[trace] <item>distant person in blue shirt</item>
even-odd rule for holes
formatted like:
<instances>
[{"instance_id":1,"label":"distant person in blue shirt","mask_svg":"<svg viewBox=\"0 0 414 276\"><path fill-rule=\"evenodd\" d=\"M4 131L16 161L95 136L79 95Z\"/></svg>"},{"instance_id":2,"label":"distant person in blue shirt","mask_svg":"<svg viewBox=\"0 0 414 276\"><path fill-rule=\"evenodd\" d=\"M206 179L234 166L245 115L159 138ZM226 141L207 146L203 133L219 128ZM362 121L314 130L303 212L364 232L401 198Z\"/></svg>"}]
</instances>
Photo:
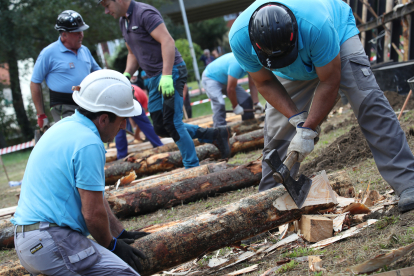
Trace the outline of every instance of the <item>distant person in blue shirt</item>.
<instances>
[{"instance_id":1,"label":"distant person in blue shirt","mask_svg":"<svg viewBox=\"0 0 414 276\"><path fill-rule=\"evenodd\" d=\"M251 96L238 84L238 80L246 76L247 72L239 65L233 53L228 53L218 58L208 65L202 75L202 83L208 96L211 100L211 105L213 112L213 119L214 127L222 126L226 126L226 115L225 102L222 95L227 95L232 105L233 111L236 115L241 115L243 120L254 119L254 112L244 112L244 109L253 109L253 102L252 98L254 97L256 101L256 105L258 105L258 97L257 90L253 82L249 82L250 89L252 96Z\"/></svg>"},{"instance_id":2,"label":"distant person in blue shirt","mask_svg":"<svg viewBox=\"0 0 414 276\"><path fill-rule=\"evenodd\" d=\"M101 69L92 56L88 48L82 45L82 41L84 36L83 31L87 30L89 27L83 20L80 14L71 10L67 10L59 14L56 22L55 29L59 31L60 35L59 39L42 50L35 64L30 86L33 101L37 112L38 124L41 129L48 124L48 119L45 114L41 83L45 80L50 92L50 103L51 113L55 122L74 113L77 106L72 98L72 92L71 88L74 83L79 83L90 73Z\"/></svg>"},{"instance_id":3,"label":"distant person in blue shirt","mask_svg":"<svg viewBox=\"0 0 414 276\"><path fill-rule=\"evenodd\" d=\"M211 62L215 60L215 59L211 54L209 49L204 49L203 54L199 59L200 60L204 63L205 66L209 65Z\"/></svg>"},{"instance_id":4,"label":"distant person in blue shirt","mask_svg":"<svg viewBox=\"0 0 414 276\"><path fill-rule=\"evenodd\" d=\"M382 176L401 197L398 208L403 212L414 208L414 159L403 132L393 110L379 87L371 70L369 60L359 39L354 17L351 9L344 1L336 0L279 0L273 1L257 0L236 19L229 33L229 42L236 59L254 80L259 91L267 101L265 125L265 139L264 156L272 149L277 149L281 158L292 152L299 152L298 162L302 162L314 148L314 140L319 134L319 125L332 109L336 101L339 89L346 95L373 154L376 164ZM274 181L270 167L263 161L262 166L262 180L259 186L260 191L267 190L280 184ZM298 163L290 173L295 173L299 167Z\"/></svg>"},{"instance_id":5,"label":"distant person in blue shirt","mask_svg":"<svg viewBox=\"0 0 414 276\"><path fill-rule=\"evenodd\" d=\"M61 120L55 124L43 135L30 154L23 180L20 197L16 211L11 221L15 226L15 249L22 265L33 275L139 275L136 271L142 268L139 258L145 258L144 254L129 245L137 239L147 235L149 233L126 231L119 220L114 216L109 205L104 196L105 186L105 149L103 144L112 141L117 133L126 128L126 118L140 115L142 111L140 104L133 99L131 85L128 79L120 73L112 70L100 70L89 75L74 89L73 98L78 107L74 114ZM95 240L88 239L90 234Z\"/></svg>"}]
</instances>

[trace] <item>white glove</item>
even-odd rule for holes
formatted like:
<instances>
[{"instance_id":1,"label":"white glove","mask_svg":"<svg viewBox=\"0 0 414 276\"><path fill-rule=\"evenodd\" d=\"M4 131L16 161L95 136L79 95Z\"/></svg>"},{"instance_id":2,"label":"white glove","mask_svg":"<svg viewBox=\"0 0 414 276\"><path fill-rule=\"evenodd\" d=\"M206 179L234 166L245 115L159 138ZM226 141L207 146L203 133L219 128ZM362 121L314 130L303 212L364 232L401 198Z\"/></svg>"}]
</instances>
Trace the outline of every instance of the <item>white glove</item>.
<instances>
[{"instance_id":1,"label":"white glove","mask_svg":"<svg viewBox=\"0 0 414 276\"><path fill-rule=\"evenodd\" d=\"M314 140L318 135L318 133L309 128L297 127L296 130L297 132L290 144L288 148L288 152L287 153L289 156L290 152L294 151L298 152L298 162L302 162L309 153L313 151L314 147Z\"/></svg>"},{"instance_id":2,"label":"white glove","mask_svg":"<svg viewBox=\"0 0 414 276\"><path fill-rule=\"evenodd\" d=\"M305 122L307 118L308 114L308 112L306 111L304 111L299 113L295 115L294 115L288 119L289 121L295 128L300 124Z\"/></svg>"},{"instance_id":3,"label":"white glove","mask_svg":"<svg viewBox=\"0 0 414 276\"><path fill-rule=\"evenodd\" d=\"M255 104L254 103L254 107L255 113L260 114L265 112L263 111L265 111L263 106L262 106L260 102L259 102Z\"/></svg>"},{"instance_id":4,"label":"white glove","mask_svg":"<svg viewBox=\"0 0 414 276\"><path fill-rule=\"evenodd\" d=\"M237 105L233 110L233 112L237 115L242 115L244 114L244 110L238 103Z\"/></svg>"}]
</instances>

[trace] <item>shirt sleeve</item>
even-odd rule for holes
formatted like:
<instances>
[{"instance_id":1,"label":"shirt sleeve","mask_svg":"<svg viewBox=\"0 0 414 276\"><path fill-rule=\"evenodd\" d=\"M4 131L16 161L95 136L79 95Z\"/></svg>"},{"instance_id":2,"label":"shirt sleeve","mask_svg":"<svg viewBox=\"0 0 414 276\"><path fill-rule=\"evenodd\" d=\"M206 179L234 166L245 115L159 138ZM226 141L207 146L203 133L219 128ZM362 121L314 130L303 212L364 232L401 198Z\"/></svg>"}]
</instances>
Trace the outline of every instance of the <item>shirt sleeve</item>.
<instances>
[{"instance_id":1,"label":"shirt sleeve","mask_svg":"<svg viewBox=\"0 0 414 276\"><path fill-rule=\"evenodd\" d=\"M228 73L227 74L237 79L239 79L246 75L246 71L242 69L240 65L236 62L235 62L231 64L228 69Z\"/></svg>"},{"instance_id":2,"label":"shirt sleeve","mask_svg":"<svg viewBox=\"0 0 414 276\"><path fill-rule=\"evenodd\" d=\"M249 38L248 34L244 34L241 29L238 32L234 34L230 41L230 45L235 57L240 65L242 69L248 72L257 72L263 67L258 60L257 56L253 53L254 51Z\"/></svg>"},{"instance_id":3,"label":"shirt sleeve","mask_svg":"<svg viewBox=\"0 0 414 276\"><path fill-rule=\"evenodd\" d=\"M34 66L33 73L31 79L32 82L35 83L42 83L49 71L49 60L45 54L43 50L38 57Z\"/></svg>"},{"instance_id":4,"label":"shirt sleeve","mask_svg":"<svg viewBox=\"0 0 414 276\"><path fill-rule=\"evenodd\" d=\"M337 31L335 29L332 22L328 19L327 19L320 30L316 30L316 28L312 28L311 33L309 37L314 38L310 47L310 56L313 63L315 67L320 67L324 66L330 62L339 54L340 48L340 43Z\"/></svg>"},{"instance_id":5,"label":"shirt sleeve","mask_svg":"<svg viewBox=\"0 0 414 276\"><path fill-rule=\"evenodd\" d=\"M104 170L105 162L105 153L103 149L100 145L96 144L91 144L77 151L73 158L75 178L76 187L86 190L93 191L104 191L105 185L105 174Z\"/></svg>"},{"instance_id":6,"label":"shirt sleeve","mask_svg":"<svg viewBox=\"0 0 414 276\"><path fill-rule=\"evenodd\" d=\"M163 23L163 19L159 13L158 13L154 10L146 9L142 14L142 22L145 29L149 34L157 27L161 24Z\"/></svg>"}]
</instances>

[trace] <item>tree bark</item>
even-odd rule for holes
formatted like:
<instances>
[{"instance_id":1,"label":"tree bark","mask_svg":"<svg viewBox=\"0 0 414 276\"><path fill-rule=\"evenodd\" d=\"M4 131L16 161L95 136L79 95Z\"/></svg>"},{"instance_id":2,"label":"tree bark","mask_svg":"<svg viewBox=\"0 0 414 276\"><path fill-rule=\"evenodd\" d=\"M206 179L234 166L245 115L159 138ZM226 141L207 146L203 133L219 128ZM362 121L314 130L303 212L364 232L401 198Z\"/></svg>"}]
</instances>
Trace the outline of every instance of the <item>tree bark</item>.
<instances>
[{"instance_id":1,"label":"tree bark","mask_svg":"<svg viewBox=\"0 0 414 276\"><path fill-rule=\"evenodd\" d=\"M245 165L228 169L177 182L173 181L161 181L157 183L140 184L120 190L108 192L108 201L115 215L121 218L141 214L152 212L162 208L169 208L180 204L194 201L207 196L212 196L217 192L221 193L227 191L248 187L254 185L258 185L262 176L261 160Z\"/></svg>"},{"instance_id":2,"label":"tree bark","mask_svg":"<svg viewBox=\"0 0 414 276\"><path fill-rule=\"evenodd\" d=\"M152 155L145 158L136 159L134 158L128 158L128 161L115 162L106 166L105 177L106 185L112 185L121 177L129 174L133 169L138 177L145 175L149 175L174 169L182 166L182 157L179 151L171 152ZM260 129L255 131L238 136L230 139L231 150L232 154L243 151L251 150L257 148L263 147L264 141L263 130ZM221 155L217 147L212 144L206 144L201 146L196 147L196 153L199 160L203 160L207 158L219 159Z\"/></svg>"},{"instance_id":3,"label":"tree bark","mask_svg":"<svg viewBox=\"0 0 414 276\"><path fill-rule=\"evenodd\" d=\"M151 155L168 152L177 151L179 147L174 143L170 143L159 147L141 150L137 147L135 152L135 149L131 147L128 148L128 153L130 154L136 152L133 156L135 159L145 158ZM240 135L260 129L261 118L255 119L245 121L241 121L229 124L231 128L232 133L236 133L236 135ZM106 153L106 163L116 160L116 152L111 153ZM196 147L201 144L198 139L194 139L193 142ZM121 160L116 161L121 163Z\"/></svg>"}]
</instances>

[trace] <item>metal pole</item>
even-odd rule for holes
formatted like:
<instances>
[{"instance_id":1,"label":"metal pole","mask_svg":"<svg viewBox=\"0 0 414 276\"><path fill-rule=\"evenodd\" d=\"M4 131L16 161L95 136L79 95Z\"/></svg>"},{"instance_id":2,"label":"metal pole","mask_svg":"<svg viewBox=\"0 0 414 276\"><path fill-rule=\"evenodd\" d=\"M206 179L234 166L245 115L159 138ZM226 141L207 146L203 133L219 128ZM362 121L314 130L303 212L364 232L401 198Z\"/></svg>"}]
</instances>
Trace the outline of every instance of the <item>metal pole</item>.
<instances>
[{"instance_id":1,"label":"metal pole","mask_svg":"<svg viewBox=\"0 0 414 276\"><path fill-rule=\"evenodd\" d=\"M200 75L196 57L193 45L190 31L187 18L184 4L183 0L179 0L180 7L183 19L185 29L187 38L189 45L190 51L193 61L193 65L195 76L199 86L200 92L201 95L201 90Z\"/></svg>"}]
</instances>

